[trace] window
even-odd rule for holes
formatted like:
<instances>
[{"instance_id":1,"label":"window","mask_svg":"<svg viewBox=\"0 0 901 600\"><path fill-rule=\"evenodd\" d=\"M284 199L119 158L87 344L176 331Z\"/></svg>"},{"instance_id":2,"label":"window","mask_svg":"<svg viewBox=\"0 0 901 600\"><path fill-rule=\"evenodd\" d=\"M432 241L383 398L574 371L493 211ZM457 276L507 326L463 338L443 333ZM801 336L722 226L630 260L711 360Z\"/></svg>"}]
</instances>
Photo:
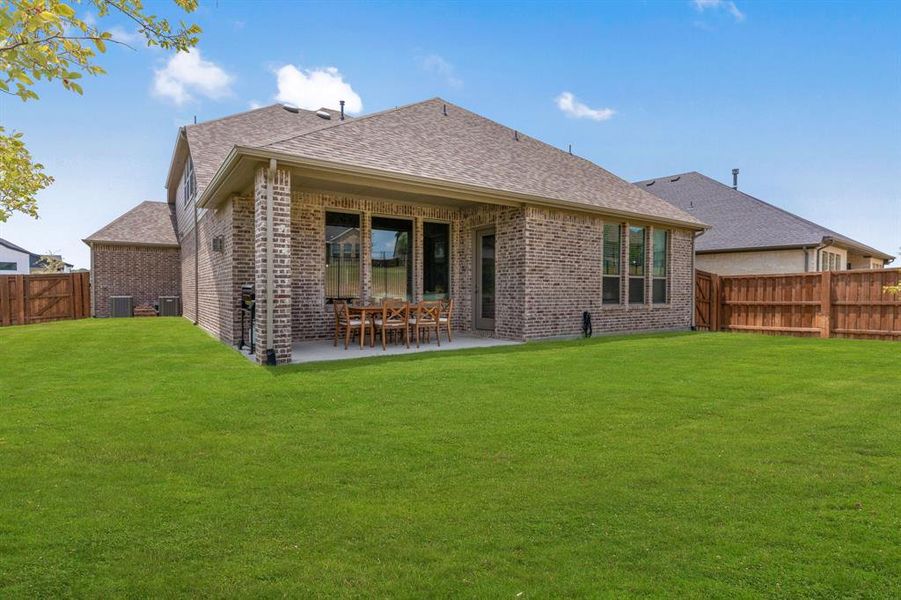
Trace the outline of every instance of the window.
<instances>
[{"instance_id":1,"label":"window","mask_svg":"<svg viewBox=\"0 0 901 600\"><path fill-rule=\"evenodd\" d=\"M644 227L632 226L629 229L629 285L628 289L629 303L634 304L641 304L645 302L645 282L646 230Z\"/></svg>"},{"instance_id":2,"label":"window","mask_svg":"<svg viewBox=\"0 0 901 600\"><path fill-rule=\"evenodd\" d=\"M605 224L603 231L603 265L602 304L620 304L620 292L621 270L620 266L621 256L621 227L616 224Z\"/></svg>"},{"instance_id":3,"label":"window","mask_svg":"<svg viewBox=\"0 0 901 600\"><path fill-rule=\"evenodd\" d=\"M666 230L654 229L653 234L653 245L652 250L653 254L652 277L652 302L658 304L667 303L667 286L668 252L669 232Z\"/></svg>"},{"instance_id":4,"label":"window","mask_svg":"<svg viewBox=\"0 0 901 600\"><path fill-rule=\"evenodd\" d=\"M841 255L835 252L825 251L825 250L821 252L821 271L826 271L841 270L842 260Z\"/></svg>"},{"instance_id":5,"label":"window","mask_svg":"<svg viewBox=\"0 0 901 600\"><path fill-rule=\"evenodd\" d=\"M433 223L425 222L423 226L423 300L436 300L449 298L450 225L443 223Z\"/></svg>"},{"instance_id":6,"label":"window","mask_svg":"<svg viewBox=\"0 0 901 600\"><path fill-rule=\"evenodd\" d=\"M361 259L359 251L360 233L360 217L356 214L336 213L326 212L326 246L325 250L326 264L325 294L328 301L336 299L348 300L360 297L361 281Z\"/></svg>"},{"instance_id":7,"label":"window","mask_svg":"<svg viewBox=\"0 0 901 600\"><path fill-rule=\"evenodd\" d=\"M185 168L185 172L183 182L183 202L186 207L192 200L196 191L196 181L194 173L193 163L190 157L188 157Z\"/></svg>"},{"instance_id":8,"label":"window","mask_svg":"<svg viewBox=\"0 0 901 600\"><path fill-rule=\"evenodd\" d=\"M371 278L372 282L372 295L375 300L389 298L407 300L411 300L413 262L412 257L412 222L408 220L379 217L373 217L371 230L372 268Z\"/></svg>"},{"instance_id":9,"label":"window","mask_svg":"<svg viewBox=\"0 0 901 600\"><path fill-rule=\"evenodd\" d=\"M17 262L0 262L0 271L17 271Z\"/></svg>"}]
</instances>

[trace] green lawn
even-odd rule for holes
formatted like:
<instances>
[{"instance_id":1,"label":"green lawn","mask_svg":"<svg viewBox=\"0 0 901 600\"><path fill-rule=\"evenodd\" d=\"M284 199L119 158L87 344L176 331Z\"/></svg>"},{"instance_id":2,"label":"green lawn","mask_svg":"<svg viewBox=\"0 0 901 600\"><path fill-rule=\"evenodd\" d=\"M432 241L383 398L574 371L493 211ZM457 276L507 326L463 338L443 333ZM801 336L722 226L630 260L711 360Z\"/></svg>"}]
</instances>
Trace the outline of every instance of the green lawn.
<instances>
[{"instance_id":1,"label":"green lawn","mask_svg":"<svg viewBox=\"0 0 901 600\"><path fill-rule=\"evenodd\" d=\"M181 319L68 322L0 330L0 596L299 596L547 598L553 596L898 597L901 587L901 343L716 334L622 337L269 369L257 367Z\"/></svg>"}]
</instances>

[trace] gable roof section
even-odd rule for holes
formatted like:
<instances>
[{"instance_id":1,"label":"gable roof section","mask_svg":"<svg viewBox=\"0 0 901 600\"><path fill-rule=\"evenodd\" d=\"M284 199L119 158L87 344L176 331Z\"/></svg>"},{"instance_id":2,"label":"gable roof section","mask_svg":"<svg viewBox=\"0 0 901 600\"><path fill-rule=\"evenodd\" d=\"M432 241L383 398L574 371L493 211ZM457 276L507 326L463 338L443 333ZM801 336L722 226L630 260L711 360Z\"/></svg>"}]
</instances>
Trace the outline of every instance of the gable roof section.
<instances>
[{"instance_id":1,"label":"gable roof section","mask_svg":"<svg viewBox=\"0 0 901 600\"><path fill-rule=\"evenodd\" d=\"M385 172L580 205L611 212L633 214L686 224L696 229L704 228L701 221L653 195L619 178L586 159L575 156L438 98L330 125L257 146L261 150L302 158L324 161Z\"/></svg>"},{"instance_id":2,"label":"gable roof section","mask_svg":"<svg viewBox=\"0 0 901 600\"><path fill-rule=\"evenodd\" d=\"M62 260L61 255L55 254L51 254L43 255L31 252L7 240L0 238L0 245L12 250L28 255L29 259L29 265L31 268L40 267L45 256L48 256L57 259ZM71 264L64 261L62 262L69 267L74 266Z\"/></svg>"},{"instance_id":3,"label":"gable roof section","mask_svg":"<svg viewBox=\"0 0 901 600\"><path fill-rule=\"evenodd\" d=\"M331 116L331 120L317 116L316 112L302 109L287 109L284 105L276 104L205 122L185 126L183 130L193 163L198 195L202 193L233 147L238 146L261 146L279 139L296 135L339 122L339 112L325 109ZM180 137L177 143L168 179L167 187L175 185L182 169L181 164L188 154L179 145L182 141ZM174 201L174 190L170 190L170 201ZM344 123L353 118L346 116Z\"/></svg>"},{"instance_id":4,"label":"gable roof section","mask_svg":"<svg viewBox=\"0 0 901 600\"><path fill-rule=\"evenodd\" d=\"M30 255L34 255L35 254L7 240L0 238L0 245L12 250Z\"/></svg>"},{"instance_id":5,"label":"gable roof section","mask_svg":"<svg viewBox=\"0 0 901 600\"><path fill-rule=\"evenodd\" d=\"M111 244L171 247L178 247L178 242L175 230L173 211L167 203L163 202L144 201L83 240L86 244L97 243L107 243Z\"/></svg>"},{"instance_id":6,"label":"gable roof section","mask_svg":"<svg viewBox=\"0 0 901 600\"><path fill-rule=\"evenodd\" d=\"M696 250L701 252L788 247L814 246L823 243L828 237L838 243L882 259L891 259L891 256L745 193L696 172L689 172L635 183L639 186L711 225L711 229L696 240Z\"/></svg>"}]
</instances>

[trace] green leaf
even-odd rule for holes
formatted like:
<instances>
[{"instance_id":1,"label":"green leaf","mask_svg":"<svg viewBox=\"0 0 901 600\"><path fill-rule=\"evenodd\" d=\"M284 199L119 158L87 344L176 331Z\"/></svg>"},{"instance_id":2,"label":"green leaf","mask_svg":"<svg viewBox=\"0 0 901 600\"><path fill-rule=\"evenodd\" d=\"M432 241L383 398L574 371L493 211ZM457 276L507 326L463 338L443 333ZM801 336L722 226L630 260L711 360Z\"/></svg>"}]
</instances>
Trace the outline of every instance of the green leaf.
<instances>
[{"instance_id":1,"label":"green leaf","mask_svg":"<svg viewBox=\"0 0 901 600\"><path fill-rule=\"evenodd\" d=\"M99 52L104 53L105 53L106 49L106 46L104 41L100 38L94 38L93 41Z\"/></svg>"},{"instance_id":2,"label":"green leaf","mask_svg":"<svg viewBox=\"0 0 901 600\"><path fill-rule=\"evenodd\" d=\"M72 7L63 3L61 3L54 6L54 11L59 15L68 18L74 17L75 11Z\"/></svg>"}]
</instances>

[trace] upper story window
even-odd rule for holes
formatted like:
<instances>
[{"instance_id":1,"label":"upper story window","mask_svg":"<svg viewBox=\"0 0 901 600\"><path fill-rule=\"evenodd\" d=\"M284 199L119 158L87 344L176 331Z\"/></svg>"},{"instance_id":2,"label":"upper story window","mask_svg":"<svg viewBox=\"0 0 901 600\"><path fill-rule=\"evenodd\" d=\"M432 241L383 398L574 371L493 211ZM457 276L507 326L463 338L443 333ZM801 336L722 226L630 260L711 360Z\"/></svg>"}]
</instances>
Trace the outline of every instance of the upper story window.
<instances>
[{"instance_id":1,"label":"upper story window","mask_svg":"<svg viewBox=\"0 0 901 600\"><path fill-rule=\"evenodd\" d=\"M17 262L0 262L0 271L17 271Z\"/></svg>"},{"instance_id":2,"label":"upper story window","mask_svg":"<svg viewBox=\"0 0 901 600\"><path fill-rule=\"evenodd\" d=\"M183 181L183 201L184 205L188 205L193 199L196 192L196 181L192 159L188 157L185 168L185 171Z\"/></svg>"}]
</instances>

